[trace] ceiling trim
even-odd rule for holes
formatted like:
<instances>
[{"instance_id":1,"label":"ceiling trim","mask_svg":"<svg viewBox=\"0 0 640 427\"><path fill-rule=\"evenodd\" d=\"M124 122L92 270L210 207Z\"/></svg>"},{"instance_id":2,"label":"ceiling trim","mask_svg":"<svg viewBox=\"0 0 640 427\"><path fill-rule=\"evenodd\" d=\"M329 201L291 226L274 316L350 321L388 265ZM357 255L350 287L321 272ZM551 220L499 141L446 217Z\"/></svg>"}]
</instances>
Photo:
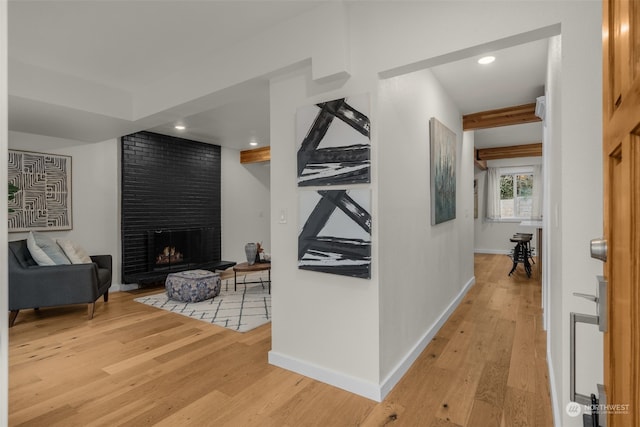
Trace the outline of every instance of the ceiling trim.
<instances>
[{"instance_id":1,"label":"ceiling trim","mask_svg":"<svg viewBox=\"0 0 640 427\"><path fill-rule=\"evenodd\" d=\"M535 122L539 122L542 120L535 115L536 102L533 103L485 111L463 115L463 129L464 131L497 127L515 125Z\"/></svg>"},{"instance_id":2,"label":"ceiling trim","mask_svg":"<svg viewBox=\"0 0 640 427\"><path fill-rule=\"evenodd\" d=\"M507 158L526 157L538 157L542 156L542 143L535 143L533 144L529 144L512 146L481 149L476 149L476 157L475 161L478 162L489 160L494 160Z\"/></svg>"}]
</instances>

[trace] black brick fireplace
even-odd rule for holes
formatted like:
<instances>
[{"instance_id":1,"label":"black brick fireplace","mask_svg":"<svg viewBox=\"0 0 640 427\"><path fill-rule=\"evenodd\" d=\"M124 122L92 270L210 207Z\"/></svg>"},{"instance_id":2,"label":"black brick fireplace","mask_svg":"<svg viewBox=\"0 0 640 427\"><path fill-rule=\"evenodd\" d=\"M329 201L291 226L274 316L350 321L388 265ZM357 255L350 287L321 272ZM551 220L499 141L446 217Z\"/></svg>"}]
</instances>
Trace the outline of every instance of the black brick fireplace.
<instances>
[{"instance_id":1,"label":"black brick fireplace","mask_svg":"<svg viewBox=\"0 0 640 427\"><path fill-rule=\"evenodd\" d=\"M225 268L234 263L221 262L221 162L219 146L148 132L142 132L121 137L122 174L121 181L122 243L123 283L149 283L163 280L169 272L198 268L208 269Z\"/></svg>"}]
</instances>

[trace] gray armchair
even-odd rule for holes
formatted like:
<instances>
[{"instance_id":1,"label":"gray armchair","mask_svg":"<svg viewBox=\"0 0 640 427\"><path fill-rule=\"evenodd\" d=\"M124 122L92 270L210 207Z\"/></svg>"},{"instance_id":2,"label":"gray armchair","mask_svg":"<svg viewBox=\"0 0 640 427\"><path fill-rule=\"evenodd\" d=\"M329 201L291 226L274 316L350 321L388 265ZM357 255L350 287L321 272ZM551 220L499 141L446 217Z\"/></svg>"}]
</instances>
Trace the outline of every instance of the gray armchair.
<instances>
[{"instance_id":1,"label":"gray armchair","mask_svg":"<svg viewBox=\"0 0 640 427\"><path fill-rule=\"evenodd\" d=\"M110 255L91 256L93 263L49 266L39 266L33 259L28 249L26 240L9 242L8 264L9 282L9 308L10 312L9 327L14 325L16 317L21 309L87 303L88 307L88 317L92 320L95 307L95 302L100 296L104 296L104 301L108 302L108 291L111 285L112 275L112 259Z\"/></svg>"}]
</instances>

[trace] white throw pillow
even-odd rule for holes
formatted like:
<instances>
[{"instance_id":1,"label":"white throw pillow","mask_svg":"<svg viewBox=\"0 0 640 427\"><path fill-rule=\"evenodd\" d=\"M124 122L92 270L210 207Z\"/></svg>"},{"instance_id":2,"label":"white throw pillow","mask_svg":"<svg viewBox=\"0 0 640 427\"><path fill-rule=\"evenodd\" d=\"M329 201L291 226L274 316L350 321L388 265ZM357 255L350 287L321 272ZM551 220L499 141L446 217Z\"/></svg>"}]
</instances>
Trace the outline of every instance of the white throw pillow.
<instances>
[{"instance_id":1,"label":"white throw pillow","mask_svg":"<svg viewBox=\"0 0 640 427\"><path fill-rule=\"evenodd\" d=\"M64 253L54 240L41 233L35 232L30 232L27 238L27 246L31 255L38 265L42 266L61 265L67 265L71 263Z\"/></svg>"},{"instance_id":2,"label":"white throw pillow","mask_svg":"<svg viewBox=\"0 0 640 427\"><path fill-rule=\"evenodd\" d=\"M72 241L63 239L58 239L57 242L59 246L64 252L72 264L83 264L92 263L92 261L86 250L76 243Z\"/></svg>"}]
</instances>

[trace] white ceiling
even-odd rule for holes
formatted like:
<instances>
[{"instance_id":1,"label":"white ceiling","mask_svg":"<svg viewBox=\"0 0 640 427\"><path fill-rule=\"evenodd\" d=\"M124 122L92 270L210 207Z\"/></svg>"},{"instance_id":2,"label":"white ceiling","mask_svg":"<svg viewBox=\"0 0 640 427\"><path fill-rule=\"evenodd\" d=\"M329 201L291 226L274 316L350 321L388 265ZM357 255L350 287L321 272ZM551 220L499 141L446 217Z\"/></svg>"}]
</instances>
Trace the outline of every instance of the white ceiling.
<instances>
[{"instance_id":1,"label":"white ceiling","mask_svg":"<svg viewBox=\"0 0 640 427\"><path fill-rule=\"evenodd\" d=\"M66 74L88 79L112 87L131 91L160 80L168 74L179 73L184 64L194 65L198 59L214 54L217 50L246 40L318 5L318 1L229 1L211 0L189 1L149 1L89 0L75 1L41 0L29 1L9 0L9 58Z\"/></svg>"},{"instance_id":2,"label":"white ceiling","mask_svg":"<svg viewBox=\"0 0 640 427\"><path fill-rule=\"evenodd\" d=\"M10 68L9 91L11 96L12 76L23 70L22 64L59 76L76 78L124 97L171 76L178 75L188 67L197 69L200 64L214 57L218 51L258 36L263 32L318 6L320 1L245 0L241 1L202 0L198 1L136 1L100 0L66 1L50 0L33 1L9 0L9 62ZM88 141L100 141L140 130L147 130L242 149L250 148L249 141L254 140L263 145L269 145L269 90L267 81L253 81L227 95L225 105L212 105L208 112L202 104L198 113L193 115L192 107L180 117L180 106L165 115L169 121L158 125L158 117L151 120L152 126L137 130L138 123L84 112L62 105L39 103L20 97L9 97L9 129L17 131L55 136ZM176 131L173 126L180 121L189 127L184 131Z\"/></svg>"},{"instance_id":3,"label":"white ceiling","mask_svg":"<svg viewBox=\"0 0 640 427\"><path fill-rule=\"evenodd\" d=\"M267 80L254 82L251 86L250 94L239 97L221 106L192 115L186 116L181 120L173 121L148 129L150 131L204 142L208 142L240 150L255 148L248 143L254 141L260 146L268 146L270 139L270 116L269 85ZM186 130L178 130L174 127L176 123L186 126Z\"/></svg>"},{"instance_id":4,"label":"white ceiling","mask_svg":"<svg viewBox=\"0 0 640 427\"><path fill-rule=\"evenodd\" d=\"M489 110L520 105L535 102L537 97L544 95L547 60L547 39L541 40L487 53L496 57L495 62L487 65L477 64L478 55L473 57L432 68L431 70L453 100L463 115ZM475 131L475 148L485 148L542 142L542 122L536 123L495 128Z\"/></svg>"},{"instance_id":5,"label":"white ceiling","mask_svg":"<svg viewBox=\"0 0 640 427\"><path fill-rule=\"evenodd\" d=\"M215 56L215 52L241 42L317 6L319 1L95 1L25 1L11 0L9 4L9 63L33 65L42 70L85 80L123 94L131 93L176 74ZM431 69L463 114L533 102L543 91L546 63L546 40L493 52L498 59L490 66L480 67L475 57L436 67ZM221 145L237 149L247 149L252 139L263 145L269 145L269 89L267 80L251 82L248 86L233 92L224 104L206 107L206 103L197 111L173 109L164 121L150 123L147 130ZM137 131L130 123L113 117L101 117L61 106L39 105L17 97L9 97L9 130L44 134L58 123L76 122L77 138L83 140L102 140ZM541 124L508 127L476 132L475 142L478 148L541 141ZM185 131L177 131L174 127L179 121L188 127ZM13 80L9 75L10 94Z\"/></svg>"}]
</instances>

